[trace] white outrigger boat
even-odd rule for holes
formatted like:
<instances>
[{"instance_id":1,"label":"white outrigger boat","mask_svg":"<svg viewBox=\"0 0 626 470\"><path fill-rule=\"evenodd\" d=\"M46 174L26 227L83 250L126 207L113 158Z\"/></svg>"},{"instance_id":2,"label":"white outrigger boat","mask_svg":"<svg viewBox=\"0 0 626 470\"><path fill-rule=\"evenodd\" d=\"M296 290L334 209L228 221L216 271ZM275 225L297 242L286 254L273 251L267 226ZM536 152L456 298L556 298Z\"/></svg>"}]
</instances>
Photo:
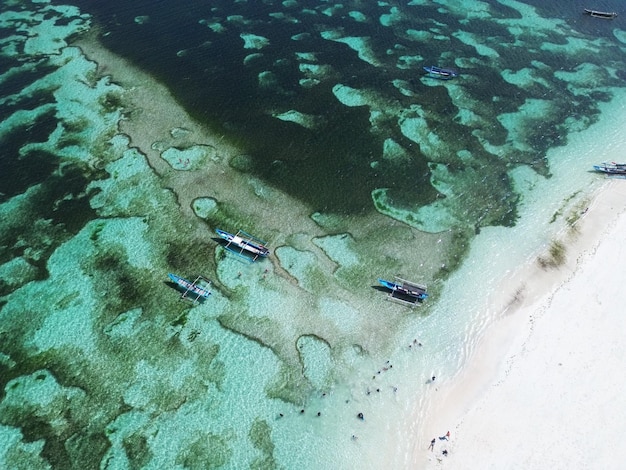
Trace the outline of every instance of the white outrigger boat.
<instances>
[{"instance_id":1,"label":"white outrigger boat","mask_svg":"<svg viewBox=\"0 0 626 470\"><path fill-rule=\"evenodd\" d=\"M240 230L235 234L224 231L220 229L216 229L216 233L227 242L224 248L251 261L255 261L259 257L265 257L270 254L270 250L265 246L266 242L255 237ZM252 258L248 256L252 254ZM249 255L245 254L246 251Z\"/></svg>"}]
</instances>

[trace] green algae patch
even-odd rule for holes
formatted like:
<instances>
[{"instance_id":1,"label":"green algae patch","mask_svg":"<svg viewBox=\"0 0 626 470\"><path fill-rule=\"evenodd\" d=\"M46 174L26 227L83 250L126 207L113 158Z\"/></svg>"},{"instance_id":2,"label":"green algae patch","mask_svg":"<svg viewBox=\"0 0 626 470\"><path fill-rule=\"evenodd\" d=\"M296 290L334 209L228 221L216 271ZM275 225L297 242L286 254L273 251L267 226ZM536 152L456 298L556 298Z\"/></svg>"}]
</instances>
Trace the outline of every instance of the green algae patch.
<instances>
[{"instance_id":1,"label":"green algae patch","mask_svg":"<svg viewBox=\"0 0 626 470\"><path fill-rule=\"evenodd\" d=\"M257 418L252 424L248 436L253 445L262 455L253 460L251 464L251 469L272 469L279 468L274 458L274 444L271 438L271 428L268 423L264 420Z\"/></svg>"},{"instance_id":2,"label":"green algae patch","mask_svg":"<svg viewBox=\"0 0 626 470\"><path fill-rule=\"evenodd\" d=\"M245 154L240 154L232 157L229 162L229 165L233 168L243 173L250 172L255 168L255 163L253 157L249 155Z\"/></svg>"},{"instance_id":3,"label":"green algae patch","mask_svg":"<svg viewBox=\"0 0 626 470\"><path fill-rule=\"evenodd\" d=\"M209 433L202 433L199 437L190 442L179 454L176 459L176 463L186 468L194 468L213 469L222 468L230 462L233 452L226 437L217 434Z\"/></svg>"},{"instance_id":4,"label":"green algae patch","mask_svg":"<svg viewBox=\"0 0 626 470\"><path fill-rule=\"evenodd\" d=\"M318 265L318 261L314 253L307 251L303 251L297 250L289 246L286 246L276 249L276 256L285 270L298 281L298 285L310 292L321 292L328 284L324 274Z\"/></svg>"},{"instance_id":5,"label":"green algae patch","mask_svg":"<svg viewBox=\"0 0 626 470\"><path fill-rule=\"evenodd\" d=\"M136 333L135 329L142 313L142 308L135 308L128 311L120 313L114 320L104 328L103 332L107 335L113 338L130 338Z\"/></svg>"},{"instance_id":6,"label":"green algae patch","mask_svg":"<svg viewBox=\"0 0 626 470\"><path fill-rule=\"evenodd\" d=\"M291 403L297 405L304 405L309 399L313 390L311 386L302 374L300 368L293 365L281 364L279 373L275 379L268 387L266 391L268 398L278 399L287 403Z\"/></svg>"},{"instance_id":7,"label":"green algae patch","mask_svg":"<svg viewBox=\"0 0 626 470\"><path fill-rule=\"evenodd\" d=\"M329 387L331 383L334 364L329 344L321 338L313 335L301 335L298 339L296 344L303 368L303 372L306 378L319 390L321 390Z\"/></svg>"},{"instance_id":8,"label":"green algae patch","mask_svg":"<svg viewBox=\"0 0 626 470\"><path fill-rule=\"evenodd\" d=\"M353 239L350 234L338 234L314 239L314 243L322 249L327 256L341 266L345 268L355 267L361 262Z\"/></svg>"},{"instance_id":9,"label":"green algae patch","mask_svg":"<svg viewBox=\"0 0 626 470\"><path fill-rule=\"evenodd\" d=\"M565 245L562 241L558 240L552 240L550 243L547 256L540 256L537 261L541 267L545 269L550 268L555 269L561 266L565 262L566 258L567 250Z\"/></svg>"}]
</instances>

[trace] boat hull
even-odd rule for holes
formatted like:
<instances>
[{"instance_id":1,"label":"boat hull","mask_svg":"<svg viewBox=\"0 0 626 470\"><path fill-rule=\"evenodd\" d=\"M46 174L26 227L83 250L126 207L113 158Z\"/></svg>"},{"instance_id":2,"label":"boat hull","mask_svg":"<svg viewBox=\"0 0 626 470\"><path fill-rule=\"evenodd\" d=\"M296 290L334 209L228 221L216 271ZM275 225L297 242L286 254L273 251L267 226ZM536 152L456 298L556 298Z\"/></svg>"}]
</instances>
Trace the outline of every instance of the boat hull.
<instances>
[{"instance_id":1,"label":"boat hull","mask_svg":"<svg viewBox=\"0 0 626 470\"><path fill-rule=\"evenodd\" d=\"M168 275L171 280L181 289L185 291L193 294L200 298L208 299L211 294L208 290L199 286L188 280L174 274L170 273Z\"/></svg>"},{"instance_id":2,"label":"boat hull","mask_svg":"<svg viewBox=\"0 0 626 470\"><path fill-rule=\"evenodd\" d=\"M257 256L265 257L269 255L270 250L260 243L255 242L251 239L241 238L243 237L222 230L220 229L216 229L216 232L219 236L230 244L234 245L241 249L249 252Z\"/></svg>"},{"instance_id":3,"label":"boat hull","mask_svg":"<svg viewBox=\"0 0 626 470\"><path fill-rule=\"evenodd\" d=\"M604 163L593 166L594 170L600 172L607 174L618 175L626 175L626 163Z\"/></svg>"},{"instance_id":4,"label":"boat hull","mask_svg":"<svg viewBox=\"0 0 626 470\"><path fill-rule=\"evenodd\" d=\"M444 80L448 80L454 78L458 76L458 72L452 69L447 69L434 66L424 66L423 69L428 72L431 77L440 79Z\"/></svg>"},{"instance_id":5,"label":"boat hull","mask_svg":"<svg viewBox=\"0 0 626 470\"><path fill-rule=\"evenodd\" d=\"M615 12L609 12L599 11L588 9L584 9L585 14L586 14L593 17L605 19L613 19L619 15Z\"/></svg>"},{"instance_id":6,"label":"boat hull","mask_svg":"<svg viewBox=\"0 0 626 470\"><path fill-rule=\"evenodd\" d=\"M405 288L400 284L382 279L378 279L379 284L388 289L392 291L408 297L414 298L420 300L424 300L429 296L426 292L419 290L410 290Z\"/></svg>"}]
</instances>

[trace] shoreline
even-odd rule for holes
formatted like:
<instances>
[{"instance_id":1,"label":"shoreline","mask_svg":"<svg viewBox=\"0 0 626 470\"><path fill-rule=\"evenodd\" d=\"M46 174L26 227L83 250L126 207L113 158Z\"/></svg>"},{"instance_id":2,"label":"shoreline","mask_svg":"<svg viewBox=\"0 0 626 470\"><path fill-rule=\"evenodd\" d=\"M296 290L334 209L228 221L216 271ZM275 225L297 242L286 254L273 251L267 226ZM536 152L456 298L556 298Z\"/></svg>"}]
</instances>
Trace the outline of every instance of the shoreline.
<instances>
[{"instance_id":1,"label":"shoreline","mask_svg":"<svg viewBox=\"0 0 626 470\"><path fill-rule=\"evenodd\" d=\"M620 297L615 295L626 280L622 267L626 262L626 249L618 249L626 230L626 181L610 180L593 195L589 208L578 221L574 233L563 234L562 240L567 250L564 263L556 268L542 268L536 259L502 282L502 286L489 302L490 307L499 312L498 318L484 333L477 348L455 378L437 388L414 451L414 461L422 468L476 468L475 462L481 461L480 468L536 468L546 464L551 468L611 468L611 462L619 462L626 454L611 444L601 448L598 442L610 443L613 436L623 429L623 420L605 421L597 417L594 428L578 421L583 415L607 417L603 406L613 407L596 398L605 397L609 389L616 393L626 387L626 379L616 377L614 372L626 366L626 345L620 345ZM447 431L451 432L450 442L437 440L433 453L427 449L432 437L443 436ZM612 296L600 299L593 291L588 293L580 287L598 287L601 278L601 290ZM599 463L593 464L585 448L594 441L594 457ZM616 410L615 415L624 416L626 411ZM606 378L613 384L607 389ZM448 456L441 455L445 448Z\"/></svg>"}]
</instances>

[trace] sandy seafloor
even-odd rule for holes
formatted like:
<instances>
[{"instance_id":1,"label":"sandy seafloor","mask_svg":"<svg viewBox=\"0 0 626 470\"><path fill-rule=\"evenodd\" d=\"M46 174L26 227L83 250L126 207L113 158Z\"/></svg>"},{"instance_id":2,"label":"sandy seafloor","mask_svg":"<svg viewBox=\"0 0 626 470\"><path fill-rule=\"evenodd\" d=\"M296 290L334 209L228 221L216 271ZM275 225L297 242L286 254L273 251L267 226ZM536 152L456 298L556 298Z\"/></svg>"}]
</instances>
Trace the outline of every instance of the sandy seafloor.
<instances>
[{"instance_id":1,"label":"sandy seafloor","mask_svg":"<svg viewBox=\"0 0 626 470\"><path fill-rule=\"evenodd\" d=\"M165 84L101 45L108 32L85 11L49 2L3 2L2 7L1 139L0 208L0 466L7 468L410 468L442 464L425 451L432 436L463 429L456 421L465 411L446 402L474 403L496 372L488 371L464 395L463 384L492 329L531 291L520 274L535 269L546 274L547 291L567 268L568 247L576 247L578 221L590 214L605 179L588 170L600 160L619 159L626 145L620 126L624 122L622 76L626 38L619 19L607 25L598 37L590 33L598 26L557 18L518 1L475 2L469 11L456 2L437 2L437 10L465 28L448 35L443 23L415 26L399 37L409 45L454 40L459 51L438 56L462 70L458 80L445 83L422 77L423 55L407 55L408 46L390 48L383 59L373 37L355 38L324 18L369 23L396 31L426 2L411 2L406 8L378 3L387 13L376 19L329 3L300 13L320 19L314 29L323 40L338 44L373 69L385 69L387 59L421 78L415 81L391 80L400 98L360 86L306 49L298 55L304 88L326 87L338 106L365 112L378 143L362 166L381 173L380 186L345 179L347 187L371 192L370 205L357 211L312 204L304 195L256 170L254 147L237 137L237 122L225 133L189 114ZM251 264L227 253L214 238L214 228L244 229L269 241L271 257ZM372 288L378 278L398 274L429 285L430 298L412 310L387 300L385 292ZM245 25L242 43L258 61L266 44L245 19L217 9L204 22L215 35ZM167 281L169 271L191 279L200 274L212 280L212 296L199 306L185 303ZM287 108L284 100L267 113L275 119L323 137L327 117ZM416 172L416 195L395 194L386 168L404 167ZM474 93L482 75L501 69L507 85L487 99ZM455 112L451 119L435 111L424 100L430 93ZM292 16L271 16L292 23L299 19L297 2L283 2ZM469 26L493 22L482 38ZM292 168L285 149L275 166ZM260 72L259 87L268 87L268 73ZM149 23L149 16L136 16L137 27ZM473 458L479 459L481 440L476 441Z\"/></svg>"}]
</instances>

